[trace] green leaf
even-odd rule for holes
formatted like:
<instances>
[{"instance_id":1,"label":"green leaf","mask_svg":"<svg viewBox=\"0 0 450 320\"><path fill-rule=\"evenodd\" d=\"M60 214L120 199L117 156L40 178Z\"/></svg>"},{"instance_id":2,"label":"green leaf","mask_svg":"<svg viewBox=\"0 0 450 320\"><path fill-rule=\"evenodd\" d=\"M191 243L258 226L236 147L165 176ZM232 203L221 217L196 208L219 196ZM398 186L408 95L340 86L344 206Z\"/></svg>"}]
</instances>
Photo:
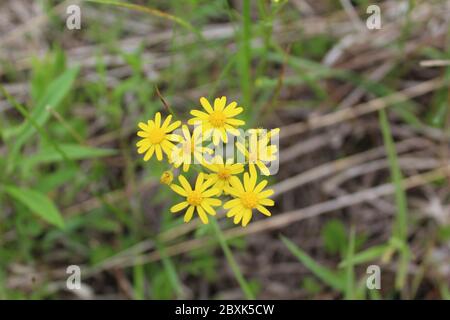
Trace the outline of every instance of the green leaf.
<instances>
[{"instance_id":1,"label":"green leaf","mask_svg":"<svg viewBox=\"0 0 450 320\"><path fill-rule=\"evenodd\" d=\"M40 127L47 121L50 116L50 112L46 108L56 109L60 104L70 90L74 82L79 71L79 67L75 67L65 71L64 73L54 80L53 80L39 100L36 104L36 106L32 108L30 115ZM15 143L16 149L20 149L21 146L35 133L35 129L30 121L27 119L23 124L15 128L4 131L5 140L14 136L18 137Z\"/></svg>"},{"instance_id":2,"label":"green leaf","mask_svg":"<svg viewBox=\"0 0 450 320\"><path fill-rule=\"evenodd\" d=\"M116 150L112 149L98 148L86 146L75 144L60 144L59 147L64 153L68 159L75 160L81 160L86 159L103 157L110 156L116 154ZM34 165L40 163L47 163L63 161L64 160L61 154L52 148L48 147L45 147L37 153L23 160L23 164L26 168L26 166Z\"/></svg>"},{"instance_id":3,"label":"green leaf","mask_svg":"<svg viewBox=\"0 0 450 320\"><path fill-rule=\"evenodd\" d=\"M314 278L310 276L308 276L304 278L302 284L302 288L308 292L310 294L314 295L320 293L322 288L321 289L321 284Z\"/></svg>"},{"instance_id":4,"label":"green leaf","mask_svg":"<svg viewBox=\"0 0 450 320\"><path fill-rule=\"evenodd\" d=\"M34 102L38 101L45 92L45 88L58 76L63 73L66 68L66 56L63 50L58 46L57 46L42 58L34 57L31 62L32 66L30 84L30 93L31 97Z\"/></svg>"},{"instance_id":5,"label":"green leaf","mask_svg":"<svg viewBox=\"0 0 450 320\"><path fill-rule=\"evenodd\" d=\"M328 252L333 254L338 253L342 253L346 251L348 241L346 231L344 224L340 221L335 219L327 222L324 226L321 231L321 235L325 248Z\"/></svg>"},{"instance_id":6,"label":"green leaf","mask_svg":"<svg viewBox=\"0 0 450 320\"><path fill-rule=\"evenodd\" d=\"M430 110L427 115L427 121L431 126L439 128L443 128L445 124L449 110L448 102L449 100L449 93L448 88L449 87L445 86L438 90L434 93L433 98L431 102L431 106ZM447 83L450 79L450 66L445 69L444 79ZM441 59L449 59L449 55L444 57L441 57Z\"/></svg>"},{"instance_id":7,"label":"green leaf","mask_svg":"<svg viewBox=\"0 0 450 320\"><path fill-rule=\"evenodd\" d=\"M345 267L349 264L357 265L371 261L372 261L382 256L390 246L388 245L380 245L378 246L374 246L365 250L354 255L352 259L350 260L347 258L340 263L338 267Z\"/></svg>"},{"instance_id":8,"label":"green leaf","mask_svg":"<svg viewBox=\"0 0 450 320\"><path fill-rule=\"evenodd\" d=\"M60 228L64 228L64 222L62 216L57 208L49 198L45 195L37 191L25 188L19 188L12 186L6 186L5 191L13 198L24 205L33 212L48 222Z\"/></svg>"},{"instance_id":9,"label":"green leaf","mask_svg":"<svg viewBox=\"0 0 450 320\"><path fill-rule=\"evenodd\" d=\"M281 239L292 254L298 258L301 263L302 263L316 275L320 279L325 283L331 287L339 291L344 292L346 288L345 280L340 274L336 273L321 265L316 262L308 255L291 241L281 235Z\"/></svg>"}]
</instances>

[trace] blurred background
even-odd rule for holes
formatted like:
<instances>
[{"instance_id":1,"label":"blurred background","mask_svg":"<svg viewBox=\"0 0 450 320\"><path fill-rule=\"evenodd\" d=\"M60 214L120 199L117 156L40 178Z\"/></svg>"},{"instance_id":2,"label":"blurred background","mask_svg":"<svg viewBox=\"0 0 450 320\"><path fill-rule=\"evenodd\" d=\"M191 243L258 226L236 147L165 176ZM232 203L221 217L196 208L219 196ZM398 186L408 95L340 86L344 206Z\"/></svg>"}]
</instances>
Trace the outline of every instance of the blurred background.
<instances>
[{"instance_id":1,"label":"blurred background","mask_svg":"<svg viewBox=\"0 0 450 320\"><path fill-rule=\"evenodd\" d=\"M450 72L449 1L289 0L243 0L129 1L128 5L111 1L0 1L0 299L242 299L252 297L263 299L450 299L449 84ZM157 111L166 112L157 91L185 121L201 96L212 98L224 95L244 106L248 127L280 128L280 171L270 178L276 203L270 218L257 214L245 229L218 215L222 243L211 225L203 225L196 219L185 225L181 214L171 214L168 209L176 203L172 191L158 181L167 164L152 160L144 163L136 151L137 123L152 118ZM71 291L66 284L69 265L80 266L82 287ZM78 5L81 13L81 28L69 29L75 11L66 12L69 5ZM224 255L223 246L230 248L233 257ZM236 267L240 270L244 279L237 281Z\"/></svg>"}]
</instances>

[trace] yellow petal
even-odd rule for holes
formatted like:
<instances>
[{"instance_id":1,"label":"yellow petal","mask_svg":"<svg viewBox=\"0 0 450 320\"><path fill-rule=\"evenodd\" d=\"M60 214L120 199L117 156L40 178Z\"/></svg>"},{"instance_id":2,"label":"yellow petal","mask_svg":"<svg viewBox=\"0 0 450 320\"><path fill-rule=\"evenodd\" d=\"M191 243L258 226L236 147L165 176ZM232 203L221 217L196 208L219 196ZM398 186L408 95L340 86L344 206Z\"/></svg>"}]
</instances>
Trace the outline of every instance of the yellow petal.
<instances>
[{"instance_id":1,"label":"yellow petal","mask_svg":"<svg viewBox=\"0 0 450 320\"><path fill-rule=\"evenodd\" d=\"M261 161L257 161L256 164L260 170L263 175L268 176L270 175L270 172L266 165Z\"/></svg>"},{"instance_id":2,"label":"yellow petal","mask_svg":"<svg viewBox=\"0 0 450 320\"><path fill-rule=\"evenodd\" d=\"M157 112L155 116L155 125L156 127L160 127L161 125L161 113L159 112Z\"/></svg>"},{"instance_id":3,"label":"yellow petal","mask_svg":"<svg viewBox=\"0 0 450 320\"><path fill-rule=\"evenodd\" d=\"M266 198L259 200L259 202L261 205L268 206L274 206L274 201L271 199Z\"/></svg>"},{"instance_id":4,"label":"yellow petal","mask_svg":"<svg viewBox=\"0 0 450 320\"><path fill-rule=\"evenodd\" d=\"M166 140L165 140L161 142L161 146L164 153L169 157L171 156L172 151L175 146L170 142Z\"/></svg>"},{"instance_id":5,"label":"yellow petal","mask_svg":"<svg viewBox=\"0 0 450 320\"><path fill-rule=\"evenodd\" d=\"M155 146L155 150L156 156L159 161L162 161L163 158L161 146L158 144L156 145Z\"/></svg>"},{"instance_id":6,"label":"yellow petal","mask_svg":"<svg viewBox=\"0 0 450 320\"><path fill-rule=\"evenodd\" d=\"M140 138L141 137L146 138L150 136L150 133L145 131L138 131L137 134Z\"/></svg>"},{"instance_id":7,"label":"yellow petal","mask_svg":"<svg viewBox=\"0 0 450 320\"><path fill-rule=\"evenodd\" d=\"M172 141L177 142L182 141L182 140L181 136L180 136L176 134L167 134L166 137L166 139Z\"/></svg>"},{"instance_id":8,"label":"yellow petal","mask_svg":"<svg viewBox=\"0 0 450 320\"><path fill-rule=\"evenodd\" d=\"M239 199L233 199L228 201L223 205L224 209L230 209L240 204L241 200Z\"/></svg>"},{"instance_id":9,"label":"yellow petal","mask_svg":"<svg viewBox=\"0 0 450 320\"><path fill-rule=\"evenodd\" d=\"M267 189L269 190L266 190L258 194L258 198L260 199L269 197L274 194L274 191L271 189Z\"/></svg>"},{"instance_id":10,"label":"yellow petal","mask_svg":"<svg viewBox=\"0 0 450 320\"><path fill-rule=\"evenodd\" d=\"M189 222L192 218L194 211L195 207L193 206L189 206L189 208L187 210L185 215L184 216L184 222Z\"/></svg>"},{"instance_id":11,"label":"yellow petal","mask_svg":"<svg viewBox=\"0 0 450 320\"><path fill-rule=\"evenodd\" d=\"M252 191L250 187L251 183L250 182L250 176L248 172L244 173L244 187L245 191Z\"/></svg>"},{"instance_id":12,"label":"yellow petal","mask_svg":"<svg viewBox=\"0 0 450 320\"><path fill-rule=\"evenodd\" d=\"M224 126L226 130L226 131L235 136L240 136L240 131L232 126L228 124L225 124Z\"/></svg>"},{"instance_id":13,"label":"yellow petal","mask_svg":"<svg viewBox=\"0 0 450 320\"><path fill-rule=\"evenodd\" d=\"M226 104L226 98L227 97L223 96L220 98L216 98L214 102L214 110L218 111L222 111L224 108Z\"/></svg>"},{"instance_id":14,"label":"yellow petal","mask_svg":"<svg viewBox=\"0 0 450 320\"><path fill-rule=\"evenodd\" d=\"M248 226L247 225L250 221L252 217L252 211L250 209L246 209L248 210L245 210L243 215L242 222L242 226L244 227Z\"/></svg>"},{"instance_id":15,"label":"yellow petal","mask_svg":"<svg viewBox=\"0 0 450 320\"><path fill-rule=\"evenodd\" d=\"M208 114L202 111L196 110L192 110L191 109L190 114L202 120L207 120L209 116Z\"/></svg>"},{"instance_id":16,"label":"yellow petal","mask_svg":"<svg viewBox=\"0 0 450 320\"><path fill-rule=\"evenodd\" d=\"M201 126L199 125L203 123L201 122L206 122L206 120L202 120L199 118L192 118L188 120L188 124L190 125Z\"/></svg>"},{"instance_id":17,"label":"yellow petal","mask_svg":"<svg viewBox=\"0 0 450 320\"><path fill-rule=\"evenodd\" d=\"M175 122L169 125L165 130L166 133L172 132L173 131L181 125L181 121L175 121Z\"/></svg>"},{"instance_id":18,"label":"yellow petal","mask_svg":"<svg viewBox=\"0 0 450 320\"><path fill-rule=\"evenodd\" d=\"M142 122L139 122L138 124L139 128L140 128L144 131L149 131L149 129L148 125Z\"/></svg>"},{"instance_id":19,"label":"yellow petal","mask_svg":"<svg viewBox=\"0 0 450 320\"><path fill-rule=\"evenodd\" d=\"M250 176L249 184L250 182L249 187L251 189L246 191L253 191L256 185L257 179L257 175L256 170L253 165L250 165L250 173L249 178Z\"/></svg>"},{"instance_id":20,"label":"yellow petal","mask_svg":"<svg viewBox=\"0 0 450 320\"><path fill-rule=\"evenodd\" d=\"M230 166L230 170L233 175L238 174L244 171L244 166L241 164L234 164Z\"/></svg>"},{"instance_id":21,"label":"yellow petal","mask_svg":"<svg viewBox=\"0 0 450 320\"><path fill-rule=\"evenodd\" d=\"M187 126L188 125L183 125L182 127L182 131L185 138L185 141L190 142L191 138L191 135Z\"/></svg>"},{"instance_id":22,"label":"yellow petal","mask_svg":"<svg viewBox=\"0 0 450 320\"><path fill-rule=\"evenodd\" d=\"M218 189L213 188L211 189L210 189L206 191L202 192L202 197L208 198L216 195L221 191Z\"/></svg>"},{"instance_id":23,"label":"yellow petal","mask_svg":"<svg viewBox=\"0 0 450 320\"><path fill-rule=\"evenodd\" d=\"M197 207L196 206L197 210L197 211L201 221L205 224L208 224L209 221L207 215L203 209L202 207L198 206Z\"/></svg>"},{"instance_id":24,"label":"yellow petal","mask_svg":"<svg viewBox=\"0 0 450 320\"><path fill-rule=\"evenodd\" d=\"M148 140L141 140L139 144L138 142L139 145L136 145L139 147L137 151L140 154L144 153L146 151L150 148L151 144Z\"/></svg>"},{"instance_id":25,"label":"yellow petal","mask_svg":"<svg viewBox=\"0 0 450 320\"><path fill-rule=\"evenodd\" d=\"M178 179L182 186L186 191L192 191L192 189L189 183L183 175L179 175Z\"/></svg>"},{"instance_id":26,"label":"yellow petal","mask_svg":"<svg viewBox=\"0 0 450 320\"><path fill-rule=\"evenodd\" d=\"M228 118L226 121L226 123L234 126L240 126L245 125L245 121L232 118Z\"/></svg>"},{"instance_id":27,"label":"yellow petal","mask_svg":"<svg viewBox=\"0 0 450 320\"><path fill-rule=\"evenodd\" d=\"M213 133L213 144L217 146L218 145L219 145L221 137L221 134L219 130L214 130Z\"/></svg>"},{"instance_id":28,"label":"yellow petal","mask_svg":"<svg viewBox=\"0 0 450 320\"><path fill-rule=\"evenodd\" d=\"M208 176L207 180L206 180L198 190L202 192L209 188L211 186L217 181L216 177L218 176L214 174L212 178Z\"/></svg>"},{"instance_id":29,"label":"yellow petal","mask_svg":"<svg viewBox=\"0 0 450 320\"><path fill-rule=\"evenodd\" d=\"M261 181L255 188L254 191L256 193L260 193L265 187L268 183L268 181L266 180Z\"/></svg>"},{"instance_id":30,"label":"yellow petal","mask_svg":"<svg viewBox=\"0 0 450 320\"><path fill-rule=\"evenodd\" d=\"M172 115L168 115L167 117L161 126L161 130L162 128L163 130L167 128L171 121L172 117Z\"/></svg>"},{"instance_id":31,"label":"yellow petal","mask_svg":"<svg viewBox=\"0 0 450 320\"><path fill-rule=\"evenodd\" d=\"M228 107L227 107L224 112L225 113L227 117L233 117L243 112L243 108L239 107L227 110Z\"/></svg>"},{"instance_id":32,"label":"yellow petal","mask_svg":"<svg viewBox=\"0 0 450 320\"><path fill-rule=\"evenodd\" d=\"M222 203L222 201L218 199L212 198L207 198L209 199L205 199L202 201L212 206L220 206Z\"/></svg>"},{"instance_id":33,"label":"yellow petal","mask_svg":"<svg viewBox=\"0 0 450 320\"><path fill-rule=\"evenodd\" d=\"M225 129L221 129L220 132L222 140L223 141L225 142L223 143L228 143L228 138L227 133Z\"/></svg>"},{"instance_id":34,"label":"yellow petal","mask_svg":"<svg viewBox=\"0 0 450 320\"><path fill-rule=\"evenodd\" d=\"M242 219L243 215L242 211L241 213L238 213L234 215L234 217L233 221L235 224L239 224Z\"/></svg>"},{"instance_id":35,"label":"yellow petal","mask_svg":"<svg viewBox=\"0 0 450 320\"><path fill-rule=\"evenodd\" d=\"M202 185L204 180L204 175L203 173L199 173L199 175L197 177L195 185L195 190L201 190Z\"/></svg>"},{"instance_id":36,"label":"yellow petal","mask_svg":"<svg viewBox=\"0 0 450 320\"><path fill-rule=\"evenodd\" d=\"M210 205L203 201L201 205L202 208L209 214L214 216L215 214L216 216L216 212Z\"/></svg>"},{"instance_id":37,"label":"yellow petal","mask_svg":"<svg viewBox=\"0 0 450 320\"><path fill-rule=\"evenodd\" d=\"M186 190L179 186L175 184L171 184L173 185L170 185L171 189L177 193L182 196L187 197L187 193Z\"/></svg>"},{"instance_id":38,"label":"yellow petal","mask_svg":"<svg viewBox=\"0 0 450 320\"><path fill-rule=\"evenodd\" d=\"M201 97L200 100L200 102L202 106L208 113L212 113L213 112L213 108L211 106L209 102L205 97Z\"/></svg>"},{"instance_id":39,"label":"yellow petal","mask_svg":"<svg viewBox=\"0 0 450 320\"><path fill-rule=\"evenodd\" d=\"M255 208L263 214L267 216L271 216L271 215L270 211L263 206L261 205L259 205Z\"/></svg>"},{"instance_id":40,"label":"yellow petal","mask_svg":"<svg viewBox=\"0 0 450 320\"><path fill-rule=\"evenodd\" d=\"M229 186L225 186L224 188L224 192L235 197L239 197L241 193L237 190L234 188Z\"/></svg>"},{"instance_id":41,"label":"yellow petal","mask_svg":"<svg viewBox=\"0 0 450 320\"><path fill-rule=\"evenodd\" d=\"M234 176L229 179L231 180L229 180L232 187L232 188L236 189L237 192L241 193L245 192L244 188L241 182L237 177Z\"/></svg>"},{"instance_id":42,"label":"yellow petal","mask_svg":"<svg viewBox=\"0 0 450 320\"><path fill-rule=\"evenodd\" d=\"M170 210L173 213L175 213L182 210L188 206L190 204L186 201L184 201L182 202L177 204L171 207Z\"/></svg>"},{"instance_id":43,"label":"yellow petal","mask_svg":"<svg viewBox=\"0 0 450 320\"><path fill-rule=\"evenodd\" d=\"M144 157L144 161L148 161L152 156L154 152L155 148L155 146L153 145L151 146L150 147Z\"/></svg>"},{"instance_id":44,"label":"yellow petal","mask_svg":"<svg viewBox=\"0 0 450 320\"><path fill-rule=\"evenodd\" d=\"M224 113L227 113L235 109L237 105L237 102L234 101L230 103L224 108Z\"/></svg>"}]
</instances>

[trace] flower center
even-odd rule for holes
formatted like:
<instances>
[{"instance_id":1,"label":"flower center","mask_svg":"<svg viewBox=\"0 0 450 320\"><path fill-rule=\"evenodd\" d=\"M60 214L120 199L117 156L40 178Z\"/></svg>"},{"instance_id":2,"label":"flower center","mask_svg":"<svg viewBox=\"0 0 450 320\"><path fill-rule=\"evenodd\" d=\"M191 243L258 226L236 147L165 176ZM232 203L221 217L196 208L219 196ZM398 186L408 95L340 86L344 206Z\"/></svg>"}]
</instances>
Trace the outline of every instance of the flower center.
<instances>
[{"instance_id":1,"label":"flower center","mask_svg":"<svg viewBox=\"0 0 450 320\"><path fill-rule=\"evenodd\" d=\"M225 124L226 118L225 114L222 112L216 111L212 113L211 113L209 117L209 121L212 125L214 127L219 128L217 127L221 127Z\"/></svg>"},{"instance_id":2,"label":"flower center","mask_svg":"<svg viewBox=\"0 0 450 320\"><path fill-rule=\"evenodd\" d=\"M150 132L150 134L148 138L152 144L158 144L162 142L165 139L166 135L164 131L160 128L153 128Z\"/></svg>"},{"instance_id":3,"label":"flower center","mask_svg":"<svg viewBox=\"0 0 450 320\"><path fill-rule=\"evenodd\" d=\"M219 178L219 179L223 180L227 180L229 179L231 175L230 172L226 169L221 169L217 174Z\"/></svg>"},{"instance_id":4,"label":"flower center","mask_svg":"<svg viewBox=\"0 0 450 320\"><path fill-rule=\"evenodd\" d=\"M252 192L245 192L241 197L241 202L244 207L248 209L252 209L256 207L258 204L258 198L256 194Z\"/></svg>"},{"instance_id":5,"label":"flower center","mask_svg":"<svg viewBox=\"0 0 450 320\"><path fill-rule=\"evenodd\" d=\"M194 190L188 194L187 201L190 205L195 206L196 206L200 205L203 199L200 192Z\"/></svg>"}]
</instances>

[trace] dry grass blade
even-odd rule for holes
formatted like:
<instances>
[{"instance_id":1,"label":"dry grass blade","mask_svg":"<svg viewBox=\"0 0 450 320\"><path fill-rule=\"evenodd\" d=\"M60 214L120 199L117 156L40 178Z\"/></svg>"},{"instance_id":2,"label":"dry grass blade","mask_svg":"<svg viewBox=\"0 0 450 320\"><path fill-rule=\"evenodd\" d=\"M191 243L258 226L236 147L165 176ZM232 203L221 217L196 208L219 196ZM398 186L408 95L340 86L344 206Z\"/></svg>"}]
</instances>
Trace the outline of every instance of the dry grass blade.
<instances>
[{"instance_id":1,"label":"dry grass blade","mask_svg":"<svg viewBox=\"0 0 450 320\"><path fill-rule=\"evenodd\" d=\"M406 101L411 98L419 96L435 90L441 87L445 82L440 78L436 78L419 84L414 86L381 98L377 98L365 103L360 104L352 108L343 109L329 114L309 118L306 122L294 123L281 128L280 133L280 138L285 138L311 130L321 128L339 123L347 120L354 119L363 115L383 109L391 105Z\"/></svg>"},{"instance_id":2,"label":"dry grass blade","mask_svg":"<svg viewBox=\"0 0 450 320\"><path fill-rule=\"evenodd\" d=\"M178 17L164 12L156 9L144 6L117 1L107 0L85 0L83 1L95 3L112 5L126 8L146 13L169 20L173 21L190 30L196 32L192 25L188 22Z\"/></svg>"},{"instance_id":3,"label":"dry grass blade","mask_svg":"<svg viewBox=\"0 0 450 320\"><path fill-rule=\"evenodd\" d=\"M281 228L296 222L330 212L368 201L372 201L381 197L390 195L395 192L395 186L391 183L387 183L382 185L346 195L304 208L280 214L269 219L254 222L245 228L237 227L231 229L224 232L225 239L230 239L238 237ZM450 164L428 172L408 177L403 180L403 187L405 191L446 177L450 175ZM166 254L169 256L185 253L190 251L213 243L212 239L205 239L193 239L167 247ZM142 256L139 261L142 263L148 263L157 261L161 258L159 252L155 251L147 255ZM126 259L118 262L117 267L129 267L135 265L134 260ZM100 265L95 270L97 272L103 269Z\"/></svg>"}]
</instances>

